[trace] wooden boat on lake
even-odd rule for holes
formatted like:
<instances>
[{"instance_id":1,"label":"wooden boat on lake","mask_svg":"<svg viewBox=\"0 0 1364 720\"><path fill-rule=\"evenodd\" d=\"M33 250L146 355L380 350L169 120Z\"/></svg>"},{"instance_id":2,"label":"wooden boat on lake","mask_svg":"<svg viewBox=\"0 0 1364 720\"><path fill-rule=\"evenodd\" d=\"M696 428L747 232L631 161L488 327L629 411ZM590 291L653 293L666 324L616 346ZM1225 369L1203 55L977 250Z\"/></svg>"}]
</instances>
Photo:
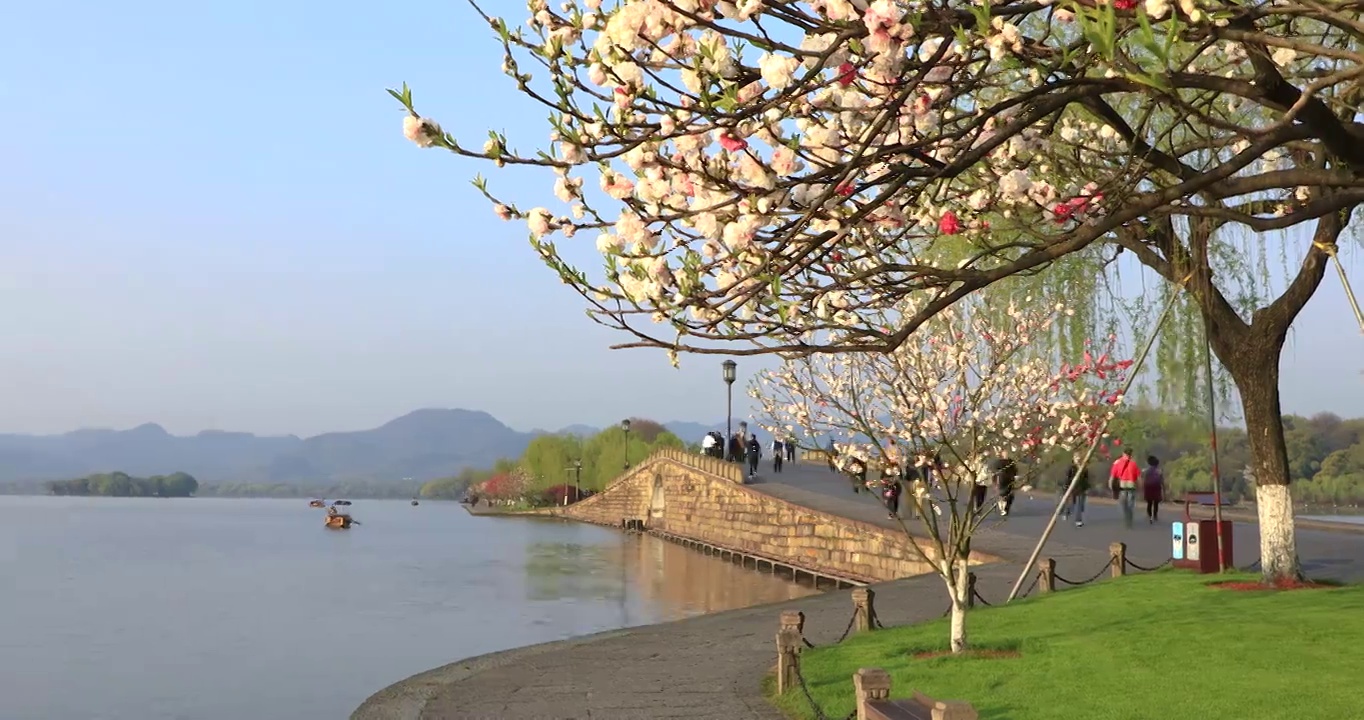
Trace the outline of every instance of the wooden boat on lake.
<instances>
[{"instance_id":1,"label":"wooden boat on lake","mask_svg":"<svg viewBox=\"0 0 1364 720\"><path fill-rule=\"evenodd\" d=\"M347 513L338 511L335 505L327 508L325 520L325 526L330 529L349 529L354 525L359 525L358 521L356 521Z\"/></svg>"},{"instance_id":2,"label":"wooden boat on lake","mask_svg":"<svg viewBox=\"0 0 1364 720\"><path fill-rule=\"evenodd\" d=\"M309 507L314 508L321 508L325 506L325 501L320 499L316 499L309 502Z\"/></svg>"}]
</instances>

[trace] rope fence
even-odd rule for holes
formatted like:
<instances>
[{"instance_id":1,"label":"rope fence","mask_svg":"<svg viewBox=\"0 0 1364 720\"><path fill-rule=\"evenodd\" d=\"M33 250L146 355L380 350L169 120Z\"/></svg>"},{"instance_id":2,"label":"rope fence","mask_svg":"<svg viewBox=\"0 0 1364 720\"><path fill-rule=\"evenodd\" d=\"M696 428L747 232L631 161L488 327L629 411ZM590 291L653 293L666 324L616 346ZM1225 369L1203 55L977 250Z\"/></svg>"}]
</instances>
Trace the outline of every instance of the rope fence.
<instances>
[{"instance_id":1,"label":"rope fence","mask_svg":"<svg viewBox=\"0 0 1364 720\"><path fill-rule=\"evenodd\" d=\"M781 613L781 625L777 637L778 663L778 693L798 686L816 720L845 720L831 717L816 701L800 669L801 650L820 647L804 636L804 612L788 610ZM1171 565L1173 558L1168 558L1156 565L1146 566L1127 558L1125 543L1115 543L1110 546L1110 559L1084 581L1072 581L1055 573L1056 560L1048 558L1042 562L1030 586L1017 599L1027 597L1039 588L1042 595L1056 592L1058 584L1067 587L1080 587L1097 582L1107 576L1116 578L1127 574L1154 572ZM838 645L855 633L889 629L881 620L875 609L875 592L870 588L860 587L853 590L853 612L840 636L829 645ZM988 601L976 587L977 575L968 572L966 608L1000 606ZM951 602L939 618L950 617L953 608ZM1248 570L1259 565L1259 560L1243 569ZM846 720L857 717L855 711Z\"/></svg>"}]
</instances>

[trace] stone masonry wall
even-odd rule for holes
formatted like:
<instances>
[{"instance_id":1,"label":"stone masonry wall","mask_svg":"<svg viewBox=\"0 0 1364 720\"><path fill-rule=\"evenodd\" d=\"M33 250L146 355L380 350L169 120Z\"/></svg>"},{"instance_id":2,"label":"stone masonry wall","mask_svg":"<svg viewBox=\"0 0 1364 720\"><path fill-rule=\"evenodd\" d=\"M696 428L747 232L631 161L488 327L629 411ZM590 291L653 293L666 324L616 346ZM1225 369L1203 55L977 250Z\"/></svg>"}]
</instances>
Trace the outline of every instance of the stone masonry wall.
<instances>
[{"instance_id":1,"label":"stone masonry wall","mask_svg":"<svg viewBox=\"0 0 1364 720\"><path fill-rule=\"evenodd\" d=\"M742 472L737 465L687 452L670 450L657 452L599 494L574 505L554 510L554 514L603 525L618 526L625 520L644 520L649 528L764 557L806 569L869 582L882 581L931 572L902 533L805 508L752 490L742 484Z\"/></svg>"}]
</instances>

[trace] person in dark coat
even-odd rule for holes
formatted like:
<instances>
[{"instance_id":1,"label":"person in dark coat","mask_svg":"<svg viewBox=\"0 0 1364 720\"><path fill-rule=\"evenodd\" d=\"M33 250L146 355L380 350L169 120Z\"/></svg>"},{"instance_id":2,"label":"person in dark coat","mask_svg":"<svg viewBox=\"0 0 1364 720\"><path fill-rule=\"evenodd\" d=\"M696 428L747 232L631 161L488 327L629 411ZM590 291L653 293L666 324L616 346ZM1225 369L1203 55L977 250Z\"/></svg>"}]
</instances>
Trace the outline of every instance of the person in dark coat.
<instances>
[{"instance_id":1,"label":"person in dark coat","mask_svg":"<svg viewBox=\"0 0 1364 720\"><path fill-rule=\"evenodd\" d=\"M1146 502L1146 510L1149 524L1155 524L1158 520L1159 504L1164 500L1166 491L1165 481L1162 472L1159 467L1160 462L1158 458L1152 455L1147 458L1147 467L1143 475L1143 495Z\"/></svg>"},{"instance_id":2,"label":"person in dark coat","mask_svg":"<svg viewBox=\"0 0 1364 720\"><path fill-rule=\"evenodd\" d=\"M761 458L761 446L756 437L756 434L751 435L747 445L747 455L746 455L750 479L756 477L759 462Z\"/></svg>"},{"instance_id":3,"label":"person in dark coat","mask_svg":"<svg viewBox=\"0 0 1364 720\"><path fill-rule=\"evenodd\" d=\"M796 461L796 443L794 437L788 437L784 443L786 454L786 461L793 463Z\"/></svg>"},{"instance_id":4,"label":"person in dark coat","mask_svg":"<svg viewBox=\"0 0 1364 720\"><path fill-rule=\"evenodd\" d=\"M998 496L1001 502L1000 511L1001 516L1007 517L1012 508L1015 496L1014 487L1017 481L1018 471L1017 465L1007 452L1002 452L996 461L993 477Z\"/></svg>"},{"instance_id":5,"label":"person in dark coat","mask_svg":"<svg viewBox=\"0 0 1364 720\"><path fill-rule=\"evenodd\" d=\"M1079 471L1079 479L1075 484L1069 503L1065 506L1063 514L1067 520L1073 512L1076 527L1083 527L1083 514L1086 506L1087 494L1092 486L1089 469L1086 467ZM1071 482L1075 478L1078 464L1081 458L1077 455L1067 469L1064 482L1060 488L1063 495Z\"/></svg>"},{"instance_id":6,"label":"person in dark coat","mask_svg":"<svg viewBox=\"0 0 1364 720\"><path fill-rule=\"evenodd\" d=\"M881 482L883 498L886 506L889 512L888 517L892 519L897 518L902 487L896 475L883 475Z\"/></svg>"}]
</instances>

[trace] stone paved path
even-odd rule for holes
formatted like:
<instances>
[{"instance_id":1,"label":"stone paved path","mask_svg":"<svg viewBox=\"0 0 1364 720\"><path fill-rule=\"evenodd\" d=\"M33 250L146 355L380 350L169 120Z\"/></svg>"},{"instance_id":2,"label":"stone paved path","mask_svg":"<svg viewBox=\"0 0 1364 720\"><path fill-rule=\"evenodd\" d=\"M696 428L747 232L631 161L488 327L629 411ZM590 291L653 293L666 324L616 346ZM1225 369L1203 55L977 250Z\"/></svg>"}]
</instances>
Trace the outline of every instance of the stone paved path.
<instances>
[{"instance_id":1,"label":"stone paved path","mask_svg":"<svg viewBox=\"0 0 1364 720\"><path fill-rule=\"evenodd\" d=\"M688 718L694 720L780 720L761 695L761 681L774 662L774 638L780 609L798 609L807 613L806 636L817 645L838 640L851 616L850 590L842 590L776 604L532 647L454 663L383 690L353 714L352 720L637 720L648 718ZM1169 524L1122 529L1118 507L1096 504L1088 509L1085 528L1060 525L1042 556L1057 559L1057 576L1082 582L1106 567L1109 542L1128 542L1130 560L1142 565L1157 565L1170 556ZM1021 495L1009 519L993 523L979 534L978 547L1006 561L977 568L979 593L990 603L1003 601L1048 517L1050 495L1031 500ZM847 481L818 465L798 463L782 474L760 478L754 489L835 514L881 524L891 524L882 507L866 494L853 494ZM890 626L940 618L948 605L940 579L929 576L876 585L878 616ZM1312 575L1347 580L1364 580L1364 535L1305 530L1299 532L1300 553ZM1241 567L1257 560L1257 539L1253 523L1235 524L1235 562Z\"/></svg>"},{"instance_id":2,"label":"stone paved path","mask_svg":"<svg viewBox=\"0 0 1364 720\"><path fill-rule=\"evenodd\" d=\"M1065 576L1059 561L1080 549L1106 553L1110 542L1126 542L1130 559L1142 565L1159 563L1171 556L1170 522L1183 516L1183 505L1167 504L1161 508L1161 523L1149 526L1144 519L1144 503L1138 503L1136 525L1130 530L1123 528L1120 507L1110 503L1090 503L1085 513L1085 526L1077 529L1072 522L1059 521L1042 556L1058 557L1058 574ZM777 475L769 470L752 485L754 489L816 509L888 526L892 523L879 503L869 493L854 494L848 481L823 465L796 463ZM1052 489L1034 492L1032 499L1020 492L1008 519L992 518L979 535L979 548L1008 560L1024 563L1053 511L1058 493ZM1299 553L1308 575L1347 581L1364 581L1364 534L1300 528L1297 534ZM1258 560L1258 526L1252 522L1233 522L1233 562L1238 567L1246 567Z\"/></svg>"}]
</instances>

